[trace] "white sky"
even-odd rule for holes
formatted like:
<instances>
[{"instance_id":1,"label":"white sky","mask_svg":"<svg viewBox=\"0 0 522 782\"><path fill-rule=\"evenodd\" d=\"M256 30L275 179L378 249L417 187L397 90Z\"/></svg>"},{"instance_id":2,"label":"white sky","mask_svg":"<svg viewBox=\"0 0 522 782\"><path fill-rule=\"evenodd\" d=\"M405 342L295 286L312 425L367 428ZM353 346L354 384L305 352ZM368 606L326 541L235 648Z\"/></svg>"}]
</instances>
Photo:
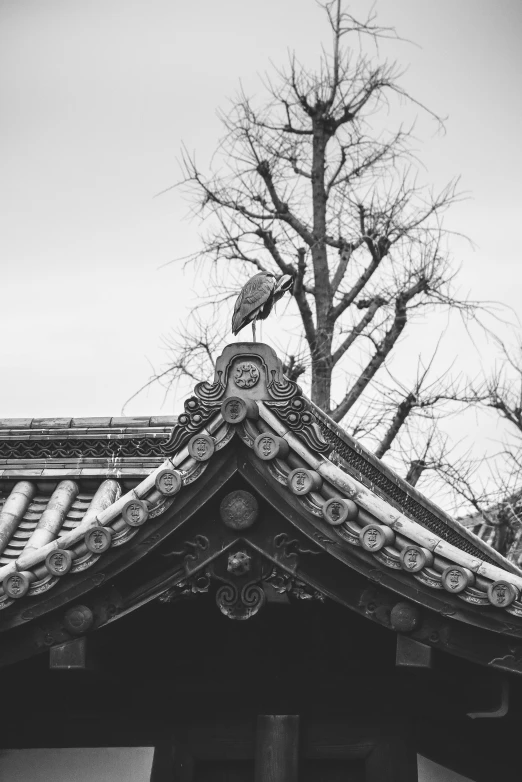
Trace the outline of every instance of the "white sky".
<instances>
[{"instance_id":1,"label":"white sky","mask_svg":"<svg viewBox=\"0 0 522 782\"><path fill-rule=\"evenodd\" d=\"M197 248L197 224L186 219L188 208L176 191L154 199L153 195L178 179L177 159L182 141L206 163L221 133L215 112L234 93L240 77L247 92L260 91L259 76L273 63L283 64L289 47L307 64L317 62L319 29L327 41L322 13L313 0L266 0L262 3L234 0L188 2L159 0L0 0L0 255L2 271L0 365L2 369L0 416L118 415L124 402L150 376L149 360L158 367L164 359L160 339L190 308L192 279L179 265L162 265ZM381 20L420 46L394 45L390 51L408 68L404 86L436 112L448 116L446 136L433 135L434 126L423 123L419 130L427 141L421 153L430 179L441 185L458 173L471 199L452 210L449 225L473 238L478 249L455 245L463 264L461 287L474 297L501 300L518 311L520 286L518 222L521 211L522 154L521 149L522 92L520 85L522 10L519 0L395 0L391 3L377 3ZM140 397L125 410L130 414L170 413L177 407L157 389ZM370 3L360 0L350 5L355 16L370 8ZM479 364L479 354L461 358Z\"/></svg>"}]
</instances>

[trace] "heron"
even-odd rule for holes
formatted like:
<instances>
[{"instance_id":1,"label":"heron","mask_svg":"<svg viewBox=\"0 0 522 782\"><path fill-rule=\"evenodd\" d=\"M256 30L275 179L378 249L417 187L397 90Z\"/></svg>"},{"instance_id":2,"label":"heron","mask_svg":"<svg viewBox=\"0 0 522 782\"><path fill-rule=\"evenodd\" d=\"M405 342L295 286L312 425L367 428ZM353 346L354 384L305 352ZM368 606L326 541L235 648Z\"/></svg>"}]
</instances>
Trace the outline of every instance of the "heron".
<instances>
[{"instance_id":1,"label":"heron","mask_svg":"<svg viewBox=\"0 0 522 782\"><path fill-rule=\"evenodd\" d=\"M236 301L232 321L232 333L235 335L249 323L252 323L253 341L256 342L256 322L267 318L276 302L294 285L292 275L284 274L277 278L272 272L260 272L247 281L240 292Z\"/></svg>"}]
</instances>

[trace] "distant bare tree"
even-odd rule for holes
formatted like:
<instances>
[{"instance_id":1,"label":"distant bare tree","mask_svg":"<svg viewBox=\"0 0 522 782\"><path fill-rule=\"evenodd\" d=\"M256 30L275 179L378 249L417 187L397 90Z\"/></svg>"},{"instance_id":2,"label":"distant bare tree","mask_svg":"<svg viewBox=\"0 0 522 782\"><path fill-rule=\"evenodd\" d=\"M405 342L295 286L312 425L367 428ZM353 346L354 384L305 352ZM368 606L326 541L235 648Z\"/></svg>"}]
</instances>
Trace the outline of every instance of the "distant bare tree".
<instances>
[{"instance_id":1,"label":"distant bare tree","mask_svg":"<svg viewBox=\"0 0 522 782\"><path fill-rule=\"evenodd\" d=\"M522 565L522 340L512 349L497 337L495 340L499 349L499 361L490 375L480 379L459 398L465 402L485 411L493 411L505 425L500 427L496 447L492 449L486 461L488 470L484 471L484 463L471 458L461 458L457 464L445 458L436 466L437 477L445 482L455 497L460 497L471 511L464 521L482 538L518 565Z\"/></svg>"}]
</instances>

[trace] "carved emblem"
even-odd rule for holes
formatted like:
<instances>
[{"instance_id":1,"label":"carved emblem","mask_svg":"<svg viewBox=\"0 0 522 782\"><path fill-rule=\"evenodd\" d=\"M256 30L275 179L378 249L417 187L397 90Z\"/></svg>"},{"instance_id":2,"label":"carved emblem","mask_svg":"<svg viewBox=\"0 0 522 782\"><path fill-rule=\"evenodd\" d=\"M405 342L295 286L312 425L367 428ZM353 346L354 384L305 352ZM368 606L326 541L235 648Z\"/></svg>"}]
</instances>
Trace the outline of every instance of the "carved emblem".
<instances>
[{"instance_id":1,"label":"carved emblem","mask_svg":"<svg viewBox=\"0 0 522 782\"><path fill-rule=\"evenodd\" d=\"M191 456L198 461L206 461L211 458L215 450L215 443L213 438L208 435L203 434L199 435L195 435L189 442L188 449Z\"/></svg>"},{"instance_id":2,"label":"carved emblem","mask_svg":"<svg viewBox=\"0 0 522 782\"><path fill-rule=\"evenodd\" d=\"M251 565L251 557L246 551L239 551L228 555L227 571L233 575L239 577L245 575L250 571Z\"/></svg>"},{"instance_id":3,"label":"carved emblem","mask_svg":"<svg viewBox=\"0 0 522 782\"><path fill-rule=\"evenodd\" d=\"M28 576L21 572L19 573L13 573L4 577L3 584L4 591L10 598L21 598L28 592L30 585L29 579L26 577Z\"/></svg>"},{"instance_id":4,"label":"carved emblem","mask_svg":"<svg viewBox=\"0 0 522 782\"><path fill-rule=\"evenodd\" d=\"M331 498L323 505L322 512L323 516L328 523L334 526L338 526L342 524L346 521L352 521L356 519L358 515L358 507L353 501L340 498Z\"/></svg>"},{"instance_id":5,"label":"carved emblem","mask_svg":"<svg viewBox=\"0 0 522 782\"><path fill-rule=\"evenodd\" d=\"M510 583L506 581L496 581L488 587L488 597L490 602L494 605L500 607L508 607L517 597L518 593L514 586Z\"/></svg>"},{"instance_id":6,"label":"carved emblem","mask_svg":"<svg viewBox=\"0 0 522 782\"><path fill-rule=\"evenodd\" d=\"M450 592L459 593L465 590L468 586L472 584L474 580L473 574L466 568L459 566L448 566L442 575L442 583L445 589Z\"/></svg>"},{"instance_id":7,"label":"carved emblem","mask_svg":"<svg viewBox=\"0 0 522 782\"><path fill-rule=\"evenodd\" d=\"M320 488L322 483L320 475L315 471L302 468L298 468L293 470L288 477L288 484L293 493L297 495L305 495L312 491L316 491Z\"/></svg>"},{"instance_id":8,"label":"carved emblem","mask_svg":"<svg viewBox=\"0 0 522 782\"><path fill-rule=\"evenodd\" d=\"M266 602L266 596L261 586L253 583L248 583L240 589L235 584L227 583L219 588L216 594L216 602L221 612L229 618L237 620L246 620L257 614L260 609Z\"/></svg>"},{"instance_id":9,"label":"carved emblem","mask_svg":"<svg viewBox=\"0 0 522 782\"><path fill-rule=\"evenodd\" d=\"M145 523L148 517L148 507L143 501L137 500L132 500L126 504L122 511L122 515L127 524L134 527L140 526Z\"/></svg>"},{"instance_id":10,"label":"carved emblem","mask_svg":"<svg viewBox=\"0 0 522 782\"><path fill-rule=\"evenodd\" d=\"M424 567L433 565L433 555L428 550L418 546L410 545L403 549L400 556L401 564L404 569L414 573L419 572Z\"/></svg>"},{"instance_id":11,"label":"carved emblem","mask_svg":"<svg viewBox=\"0 0 522 782\"><path fill-rule=\"evenodd\" d=\"M62 550L58 549L49 553L46 558L46 565L51 574L55 576L61 576L66 574L70 569L72 565L72 553L68 550Z\"/></svg>"},{"instance_id":12,"label":"carved emblem","mask_svg":"<svg viewBox=\"0 0 522 782\"><path fill-rule=\"evenodd\" d=\"M170 603L182 598L193 597L199 594L208 592L209 590L211 579L210 573L207 570L206 572L197 574L187 579L182 580L172 587L168 589L159 596L158 600L163 603Z\"/></svg>"},{"instance_id":13,"label":"carved emblem","mask_svg":"<svg viewBox=\"0 0 522 782\"><path fill-rule=\"evenodd\" d=\"M196 535L194 539L184 541L183 546L180 550L172 550L161 555L167 557L175 556L176 557L184 558L185 562L192 565L199 560L200 553L207 550L209 547L209 540L206 536L200 535Z\"/></svg>"},{"instance_id":14,"label":"carved emblem","mask_svg":"<svg viewBox=\"0 0 522 782\"><path fill-rule=\"evenodd\" d=\"M287 593L297 598L306 600L315 599L323 602L325 597L322 593L290 574L274 568L269 575L265 577L264 582L270 585L279 594Z\"/></svg>"},{"instance_id":15,"label":"carved emblem","mask_svg":"<svg viewBox=\"0 0 522 782\"><path fill-rule=\"evenodd\" d=\"M89 551L96 554L100 554L106 551L111 546L112 534L108 528L99 526L101 527L95 527L87 531L84 537L84 541L86 546Z\"/></svg>"},{"instance_id":16,"label":"carved emblem","mask_svg":"<svg viewBox=\"0 0 522 782\"><path fill-rule=\"evenodd\" d=\"M394 539L394 535L391 529L375 524L370 524L362 529L360 535L360 541L363 548L368 551L375 552L392 543Z\"/></svg>"},{"instance_id":17,"label":"carved emblem","mask_svg":"<svg viewBox=\"0 0 522 782\"><path fill-rule=\"evenodd\" d=\"M224 524L231 529L240 530L246 529L252 526L255 522L258 516L259 508L256 498L249 492L242 490L238 490L228 493L220 505L220 517Z\"/></svg>"},{"instance_id":18,"label":"carved emblem","mask_svg":"<svg viewBox=\"0 0 522 782\"><path fill-rule=\"evenodd\" d=\"M262 433L254 440L254 450L258 457L266 461L276 458L284 458L288 452L288 444L284 439L276 435L269 433Z\"/></svg>"},{"instance_id":19,"label":"carved emblem","mask_svg":"<svg viewBox=\"0 0 522 782\"><path fill-rule=\"evenodd\" d=\"M260 373L258 368L255 363L246 361L238 363L233 376L233 380L236 386L243 389L247 389L251 388L257 384L260 378Z\"/></svg>"},{"instance_id":20,"label":"carved emblem","mask_svg":"<svg viewBox=\"0 0 522 782\"><path fill-rule=\"evenodd\" d=\"M171 470L166 468L160 471L157 475L155 481L156 488L164 495L169 496L176 494L182 488L182 478L180 472L176 470Z\"/></svg>"}]
</instances>

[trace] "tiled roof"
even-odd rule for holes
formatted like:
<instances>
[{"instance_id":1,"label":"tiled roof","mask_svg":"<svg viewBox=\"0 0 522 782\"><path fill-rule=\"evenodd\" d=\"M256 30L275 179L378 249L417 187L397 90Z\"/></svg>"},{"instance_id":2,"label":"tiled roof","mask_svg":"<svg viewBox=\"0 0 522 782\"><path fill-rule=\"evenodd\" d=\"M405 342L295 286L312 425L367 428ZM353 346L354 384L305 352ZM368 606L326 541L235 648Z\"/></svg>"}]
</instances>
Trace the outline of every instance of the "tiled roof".
<instances>
[{"instance_id":1,"label":"tiled roof","mask_svg":"<svg viewBox=\"0 0 522 782\"><path fill-rule=\"evenodd\" d=\"M270 479L294 495L304 515L317 527L317 539L347 547L365 563L370 555L375 570L392 570L426 590L445 590L471 605L522 617L522 572L401 481L308 402L297 385L284 377L279 359L267 346L238 344L227 347L217 363L215 382L199 384L179 418L45 419L4 420L0 428L1 486L4 498L0 519L0 608L6 608L17 599L46 592L71 574L87 569L114 546L129 545L141 525L166 512L184 487L198 480L218 452L238 437L267 467Z\"/></svg>"}]
</instances>

